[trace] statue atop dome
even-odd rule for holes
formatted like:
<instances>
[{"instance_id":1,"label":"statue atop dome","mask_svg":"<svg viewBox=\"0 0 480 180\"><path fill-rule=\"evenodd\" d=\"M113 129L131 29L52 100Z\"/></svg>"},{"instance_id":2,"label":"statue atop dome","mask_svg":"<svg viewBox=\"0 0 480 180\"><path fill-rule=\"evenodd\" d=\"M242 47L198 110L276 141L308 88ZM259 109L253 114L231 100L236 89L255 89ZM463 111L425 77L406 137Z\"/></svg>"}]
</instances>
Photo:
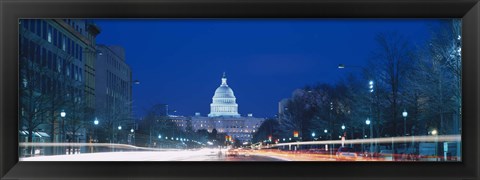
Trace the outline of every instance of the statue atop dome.
<instances>
[{"instance_id":1,"label":"statue atop dome","mask_svg":"<svg viewBox=\"0 0 480 180\"><path fill-rule=\"evenodd\" d=\"M222 83L221 85L229 86L227 84L227 80L225 72L223 72Z\"/></svg>"}]
</instances>

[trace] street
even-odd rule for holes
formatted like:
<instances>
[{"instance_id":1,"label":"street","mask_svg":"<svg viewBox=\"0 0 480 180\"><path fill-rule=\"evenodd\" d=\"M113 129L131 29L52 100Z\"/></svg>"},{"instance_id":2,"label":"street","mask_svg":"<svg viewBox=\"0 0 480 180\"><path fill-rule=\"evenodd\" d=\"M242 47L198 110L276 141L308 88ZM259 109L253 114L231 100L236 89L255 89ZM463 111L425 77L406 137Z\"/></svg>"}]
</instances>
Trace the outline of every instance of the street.
<instances>
[{"instance_id":1,"label":"street","mask_svg":"<svg viewBox=\"0 0 480 180\"><path fill-rule=\"evenodd\" d=\"M193 150L177 150L155 151L141 151L119 152L86 153L82 154L65 155L43 156L39 156L24 158L20 158L20 161L278 161L282 159L258 155L252 156L225 156L225 150L221 151L222 152L219 156L219 150L217 149L203 148L205 149Z\"/></svg>"}]
</instances>

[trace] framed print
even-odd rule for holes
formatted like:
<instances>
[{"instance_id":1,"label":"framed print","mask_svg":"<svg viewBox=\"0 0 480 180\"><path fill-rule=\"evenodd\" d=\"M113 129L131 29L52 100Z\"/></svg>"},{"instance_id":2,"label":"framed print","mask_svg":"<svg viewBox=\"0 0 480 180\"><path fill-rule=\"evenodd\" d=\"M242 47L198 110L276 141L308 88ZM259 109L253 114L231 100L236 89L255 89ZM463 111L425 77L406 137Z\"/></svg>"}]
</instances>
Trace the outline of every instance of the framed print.
<instances>
[{"instance_id":1,"label":"framed print","mask_svg":"<svg viewBox=\"0 0 480 180\"><path fill-rule=\"evenodd\" d=\"M1 177L5 179L98 178L130 179L159 178L200 179L204 178L331 179L363 178L368 179L478 179L478 83L479 7L478 1L322 1L295 1L146 1L142 2L124 1L6 1L2 3L1 98Z\"/></svg>"}]
</instances>

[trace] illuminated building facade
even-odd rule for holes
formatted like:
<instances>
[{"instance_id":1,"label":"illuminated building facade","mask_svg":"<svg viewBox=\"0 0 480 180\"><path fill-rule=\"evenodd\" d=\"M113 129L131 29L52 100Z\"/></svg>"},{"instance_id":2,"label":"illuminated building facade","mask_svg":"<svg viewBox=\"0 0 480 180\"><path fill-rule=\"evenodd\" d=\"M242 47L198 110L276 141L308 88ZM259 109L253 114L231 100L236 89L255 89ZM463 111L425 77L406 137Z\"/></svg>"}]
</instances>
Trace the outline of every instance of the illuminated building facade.
<instances>
[{"instance_id":1,"label":"illuminated building facade","mask_svg":"<svg viewBox=\"0 0 480 180\"><path fill-rule=\"evenodd\" d=\"M248 114L246 117L242 117L238 112L238 105L232 89L228 86L226 77L224 72L222 79L221 79L221 86L217 88L213 97L212 102L210 106L210 112L207 117L199 115L201 113L197 113L191 118L193 129L196 130L205 129L211 133L215 128L218 133L225 133L230 136L234 139L237 139L243 142L250 142L254 133L258 130L258 128L263 122L265 118L255 118L252 114Z\"/></svg>"}]
</instances>

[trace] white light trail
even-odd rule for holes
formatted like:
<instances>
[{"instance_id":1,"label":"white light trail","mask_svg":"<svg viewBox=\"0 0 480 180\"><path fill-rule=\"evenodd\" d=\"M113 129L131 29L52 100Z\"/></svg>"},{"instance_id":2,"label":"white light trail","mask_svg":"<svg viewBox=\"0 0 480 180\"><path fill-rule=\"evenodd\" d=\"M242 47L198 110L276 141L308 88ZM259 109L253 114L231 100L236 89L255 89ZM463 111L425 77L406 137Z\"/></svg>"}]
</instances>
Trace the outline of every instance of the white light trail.
<instances>
[{"instance_id":1,"label":"white light trail","mask_svg":"<svg viewBox=\"0 0 480 180\"><path fill-rule=\"evenodd\" d=\"M438 136L416 136L394 137L375 138L371 139L361 139L345 140L344 143L347 144L351 144L374 143L393 143L416 142L460 142L461 140L461 136L459 135L440 135ZM269 146L271 147L285 146L292 145L311 145L334 144L342 144L342 140L328 140L326 141L312 141L298 142L280 143L272 145Z\"/></svg>"}]
</instances>

